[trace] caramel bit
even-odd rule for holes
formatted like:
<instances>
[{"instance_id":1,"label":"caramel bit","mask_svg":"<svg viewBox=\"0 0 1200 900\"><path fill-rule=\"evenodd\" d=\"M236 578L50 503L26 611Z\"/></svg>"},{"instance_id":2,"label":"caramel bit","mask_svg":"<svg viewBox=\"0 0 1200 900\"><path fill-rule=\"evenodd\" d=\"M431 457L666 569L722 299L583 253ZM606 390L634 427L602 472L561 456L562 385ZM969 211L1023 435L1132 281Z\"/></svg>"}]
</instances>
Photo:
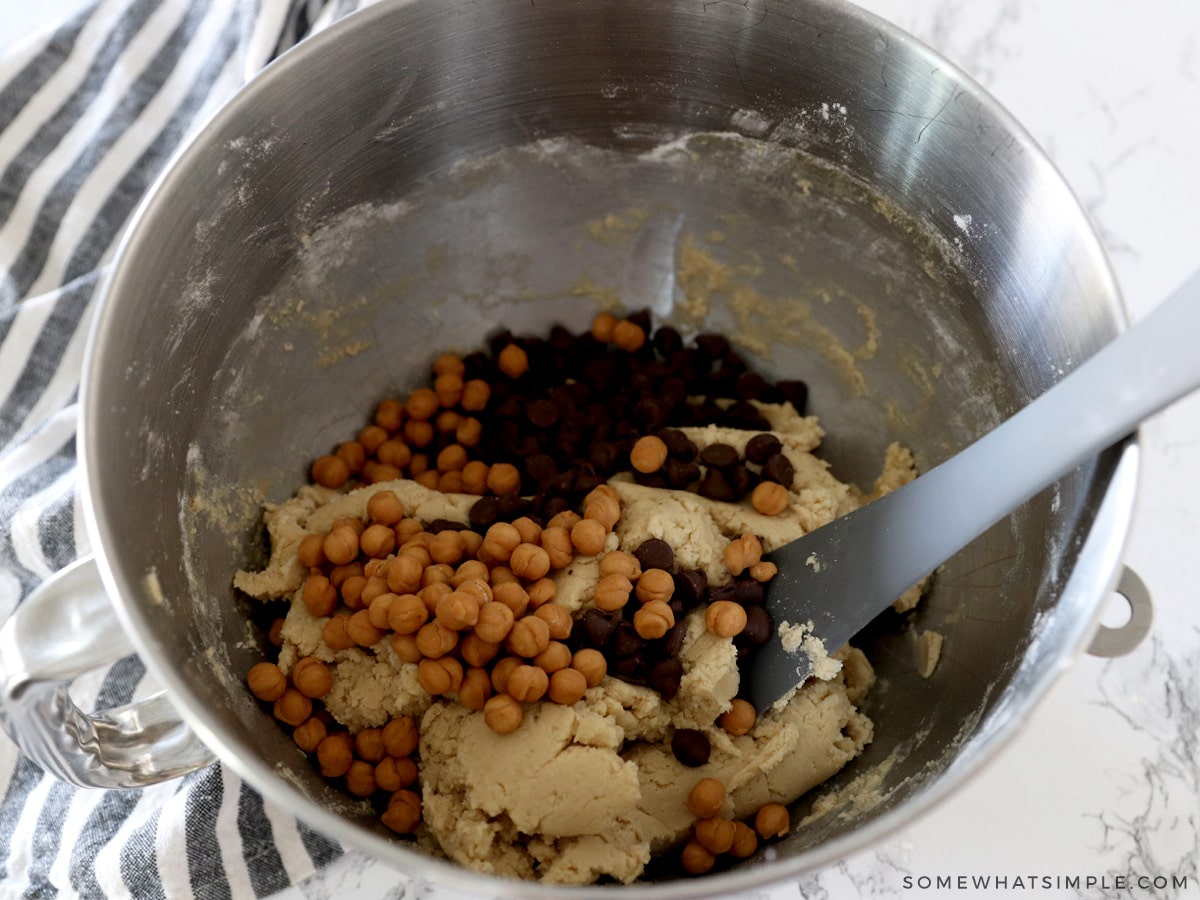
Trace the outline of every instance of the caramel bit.
<instances>
[{"instance_id":1,"label":"caramel bit","mask_svg":"<svg viewBox=\"0 0 1200 900\"><path fill-rule=\"evenodd\" d=\"M306 657L299 660L292 670L291 675L293 684L300 693L311 699L320 699L328 694L332 685L332 676L327 666L318 659L311 657Z\"/></svg>"},{"instance_id":2,"label":"caramel bit","mask_svg":"<svg viewBox=\"0 0 1200 900\"><path fill-rule=\"evenodd\" d=\"M601 651L591 648L584 648L575 652L572 659L572 667L583 675L586 681L587 687L594 687L600 684L607 673L607 661Z\"/></svg>"},{"instance_id":3,"label":"caramel bit","mask_svg":"<svg viewBox=\"0 0 1200 900\"><path fill-rule=\"evenodd\" d=\"M613 340L613 334L618 321L614 315L608 312L601 312L594 317L591 326L591 334L597 340L603 343L611 343Z\"/></svg>"},{"instance_id":4,"label":"caramel bit","mask_svg":"<svg viewBox=\"0 0 1200 900\"><path fill-rule=\"evenodd\" d=\"M739 859L748 858L756 852L758 845L758 837L755 830L742 821L734 822L735 832L733 844L729 851L732 856Z\"/></svg>"},{"instance_id":5,"label":"caramel bit","mask_svg":"<svg viewBox=\"0 0 1200 900\"><path fill-rule=\"evenodd\" d=\"M353 528L347 525L342 525L333 529L324 539L323 548L326 558L335 565L343 565L349 563L355 559L359 552L359 536Z\"/></svg>"},{"instance_id":6,"label":"caramel bit","mask_svg":"<svg viewBox=\"0 0 1200 900\"><path fill-rule=\"evenodd\" d=\"M722 714L719 719L720 726L729 734L735 736L740 736L748 733L755 724L757 715L753 705L748 701L741 698L737 698L732 701L730 710Z\"/></svg>"},{"instance_id":7,"label":"caramel bit","mask_svg":"<svg viewBox=\"0 0 1200 900\"><path fill-rule=\"evenodd\" d=\"M541 699L547 691L549 686L549 677L544 670L534 665L518 665L510 674L506 684L506 690L514 699L524 703L532 703Z\"/></svg>"},{"instance_id":8,"label":"caramel bit","mask_svg":"<svg viewBox=\"0 0 1200 900\"><path fill-rule=\"evenodd\" d=\"M674 614L668 603L660 600L650 600L635 612L633 618L634 629L639 636L648 640L653 640L663 637L675 623Z\"/></svg>"},{"instance_id":9,"label":"caramel bit","mask_svg":"<svg viewBox=\"0 0 1200 900\"><path fill-rule=\"evenodd\" d=\"M512 571L519 577L530 581L534 581L547 575L550 570L550 559L548 553L538 544L522 542L512 552L509 562Z\"/></svg>"},{"instance_id":10,"label":"caramel bit","mask_svg":"<svg viewBox=\"0 0 1200 900\"><path fill-rule=\"evenodd\" d=\"M777 803L769 803L760 808L755 816L754 829L762 838L781 837L787 834L790 828L790 816L786 807Z\"/></svg>"},{"instance_id":11,"label":"caramel bit","mask_svg":"<svg viewBox=\"0 0 1200 900\"><path fill-rule=\"evenodd\" d=\"M515 621L511 630L505 642L506 649L513 655L529 659L534 657L547 648L550 638L550 629L548 623L543 619L535 615L527 615Z\"/></svg>"},{"instance_id":12,"label":"caramel bit","mask_svg":"<svg viewBox=\"0 0 1200 900\"><path fill-rule=\"evenodd\" d=\"M501 350L497 358L497 366L501 372L511 378L519 378L529 370L529 361L526 351L517 344L510 343Z\"/></svg>"},{"instance_id":13,"label":"caramel bit","mask_svg":"<svg viewBox=\"0 0 1200 900\"><path fill-rule=\"evenodd\" d=\"M788 809L777 802L765 804L755 814L753 827L743 821L724 818L719 814L727 801L727 789L719 779L707 777L699 780L693 787L686 801L688 810L695 818L690 839L681 851L680 862L683 870L691 874L701 874L710 870L721 856L728 855L736 859L746 859L756 852L760 837L764 839L781 837L787 833L790 826Z\"/></svg>"},{"instance_id":14,"label":"caramel bit","mask_svg":"<svg viewBox=\"0 0 1200 900\"><path fill-rule=\"evenodd\" d=\"M570 529L570 542L577 553L583 556L599 556L604 550L609 529L596 519L592 518L582 518Z\"/></svg>"},{"instance_id":15,"label":"caramel bit","mask_svg":"<svg viewBox=\"0 0 1200 900\"><path fill-rule=\"evenodd\" d=\"M296 727L292 734L295 742L304 752L309 753L315 752L319 744L327 735L327 729L325 723L317 717L312 717Z\"/></svg>"},{"instance_id":16,"label":"caramel bit","mask_svg":"<svg viewBox=\"0 0 1200 900\"><path fill-rule=\"evenodd\" d=\"M711 603L705 613L705 623L707 631L722 637L736 637L746 628L748 617L745 609L736 602L728 600L719 600Z\"/></svg>"},{"instance_id":17,"label":"caramel bit","mask_svg":"<svg viewBox=\"0 0 1200 900\"><path fill-rule=\"evenodd\" d=\"M630 464L635 470L644 474L649 474L659 471L665 463L668 457L668 447L660 437L653 435L647 435L638 439L630 452Z\"/></svg>"},{"instance_id":18,"label":"caramel bit","mask_svg":"<svg viewBox=\"0 0 1200 900\"><path fill-rule=\"evenodd\" d=\"M763 551L760 540L754 535L750 534L744 534L729 543L723 553L723 560L732 575L736 577L742 574L745 570L761 561Z\"/></svg>"},{"instance_id":19,"label":"caramel bit","mask_svg":"<svg viewBox=\"0 0 1200 900\"><path fill-rule=\"evenodd\" d=\"M625 575L615 572L601 578L594 592L593 602L597 608L606 611L615 611L625 607L633 591L633 585Z\"/></svg>"},{"instance_id":20,"label":"caramel bit","mask_svg":"<svg viewBox=\"0 0 1200 900\"><path fill-rule=\"evenodd\" d=\"M685 871L691 874L704 874L712 868L716 861L715 855L701 845L697 840L693 838L687 842L681 854L681 863Z\"/></svg>"},{"instance_id":21,"label":"caramel bit","mask_svg":"<svg viewBox=\"0 0 1200 900\"><path fill-rule=\"evenodd\" d=\"M353 760L353 741L348 732L341 731L327 735L317 746L316 753L321 773L324 777L333 778L341 777L348 771Z\"/></svg>"},{"instance_id":22,"label":"caramel bit","mask_svg":"<svg viewBox=\"0 0 1200 900\"><path fill-rule=\"evenodd\" d=\"M781 514L789 508L790 498L788 488L776 482L764 481L758 484L751 493L751 504L755 510L765 515L774 516Z\"/></svg>"},{"instance_id":23,"label":"caramel bit","mask_svg":"<svg viewBox=\"0 0 1200 900\"><path fill-rule=\"evenodd\" d=\"M732 848L736 833L734 821L715 816L710 818L704 818L697 822L694 829L695 839L699 844L715 856L726 853Z\"/></svg>"},{"instance_id":24,"label":"caramel bit","mask_svg":"<svg viewBox=\"0 0 1200 900\"><path fill-rule=\"evenodd\" d=\"M637 581L636 586L636 595L638 600L643 603L655 601L667 603L672 599L675 587L673 576L668 572L660 568L651 568L644 571Z\"/></svg>"},{"instance_id":25,"label":"caramel bit","mask_svg":"<svg viewBox=\"0 0 1200 900\"><path fill-rule=\"evenodd\" d=\"M642 573L640 563L634 555L626 551L615 550L607 553L600 559L600 573L602 577L612 574L618 574L623 576L631 582L639 578Z\"/></svg>"},{"instance_id":26,"label":"caramel bit","mask_svg":"<svg viewBox=\"0 0 1200 900\"><path fill-rule=\"evenodd\" d=\"M411 716L403 715L391 719L382 730L382 737L385 750L389 756L400 758L410 756L417 748L419 737L418 729L415 721Z\"/></svg>"},{"instance_id":27,"label":"caramel bit","mask_svg":"<svg viewBox=\"0 0 1200 900\"><path fill-rule=\"evenodd\" d=\"M264 661L256 664L249 671L247 679L248 685L255 697L262 701L273 702L279 699L287 688L287 678L276 664Z\"/></svg>"},{"instance_id":28,"label":"caramel bit","mask_svg":"<svg viewBox=\"0 0 1200 900\"><path fill-rule=\"evenodd\" d=\"M519 727L523 719L524 714L520 703L505 692L492 697L484 704L483 713L486 723L491 730L499 734L506 734L511 733Z\"/></svg>"},{"instance_id":29,"label":"caramel bit","mask_svg":"<svg viewBox=\"0 0 1200 900\"><path fill-rule=\"evenodd\" d=\"M385 825L393 831L400 834L412 834L420 823L422 812L421 798L415 793L405 789L396 791L390 798L386 811L382 814L381 819Z\"/></svg>"},{"instance_id":30,"label":"caramel bit","mask_svg":"<svg viewBox=\"0 0 1200 900\"><path fill-rule=\"evenodd\" d=\"M336 489L341 487L349 480L351 475L350 468L343 459L335 455L325 455L316 459L312 465L311 476L314 482L328 488Z\"/></svg>"},{"instance_id":31,"label":"caramel bit","mask_svg":"<svg viewBox=\"0 0 1200 900\"><path fill-rule=\"evenodd\" d=\"M644 328L628 319L619 320L614 326L612 333L612 342L621 349L632 353L640 349L646 343L646 334Z\"/></svg>"},{"instance_id":32,"label":"caramel bit","mask_svg":"<svg viewBox=\"0 0 1200 900\"><path fill-rule=\"evenodd\" d=\"M694 786L688 796L687 805L689 811L698 818L707 818L715 816L719 813L725 801L727 792L724 784L716 778L706 777L699 780Z\"/></svg>"},{"instance_id":33,"label":"caramel bit","mask_svg":"<svg viewBox=\"0 0 1200 900\"><path fill-rule=\"evenodd\" d=\"M551 700L562 705L572 705L582 699L587 689L590 685L587 675L575 667L567 667L556 670L550 676L549 680L548 695Z\"/></svg>"}]
</instances>

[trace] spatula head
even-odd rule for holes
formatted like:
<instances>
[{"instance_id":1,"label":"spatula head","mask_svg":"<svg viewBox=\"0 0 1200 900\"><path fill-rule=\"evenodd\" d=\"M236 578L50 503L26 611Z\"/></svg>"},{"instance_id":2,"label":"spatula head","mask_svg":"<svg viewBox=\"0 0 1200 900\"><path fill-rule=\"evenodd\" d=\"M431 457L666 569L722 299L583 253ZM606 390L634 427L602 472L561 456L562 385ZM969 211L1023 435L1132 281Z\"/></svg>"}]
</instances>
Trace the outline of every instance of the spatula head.
<instances>
[{"instance_id":1,"label":"spatula head","mask_svg":"<svg viewBox=\"0 0 1200 900\"><path fill-rule=\"evenodd\" d=\"M765 555L778 566L778 574L767 584L766 606L775 627L769 641L760 648L742 674L745 697L761 712L814 674L813 658L803 645L791 651L785 650L780 625L799 626L820 642L827 653L835 652L926 573L919 571L913 574L913 562L905 557L905 541L897 538L897 523L903 521L904 492L902 488Z\"/></svg>"}]
</instances>

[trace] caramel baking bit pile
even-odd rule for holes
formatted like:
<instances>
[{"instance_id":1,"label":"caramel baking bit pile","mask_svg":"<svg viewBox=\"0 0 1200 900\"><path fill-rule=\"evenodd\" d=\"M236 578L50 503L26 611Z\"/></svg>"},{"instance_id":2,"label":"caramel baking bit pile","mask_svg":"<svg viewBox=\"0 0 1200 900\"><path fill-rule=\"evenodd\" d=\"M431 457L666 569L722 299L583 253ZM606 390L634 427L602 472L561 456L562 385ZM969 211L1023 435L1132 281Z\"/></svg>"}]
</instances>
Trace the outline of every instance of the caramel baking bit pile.
<instances>
[{"instance_id":1,"label":"caramel baking bit pile","mask_svg":"<svg viewBox=\"0 0 1200 900\"><path fill-rule=\"evenodd\" d=\"M328 489L346 489L407 478L439 491L476 496L468 524L414 519L394 491L383 489L370 496L365 517L338 519L326 533L306 535L297 555L306 572L301 601L312 616L324 620L321 637L331 651L388 645L402 661L414 664L423 690L478 713L497 734L517 734L531 703L575 704L608 676L650 686L668 700L679 690L685 614L703 606L706 629L734 640L741 659L769 638L773 627L763 605L763 585L777 573L756 536L747 533L729 543L722 558L734 580L710 590L702 572L679 567L667 542L653 538L632 551L614 549L622 505L606 478L627 471L642 485L691 490L718 501L743 499L767 516L787 510L792 467L750 399L792 400L802 410L803 386L797 382L769 383L751 371L721 336L701 334L690 348L670 327L652 333L645 313L620 319L602 312L583 336L555 328L547 340L499 335L485 352L437 357L431 385L380 402L368 426L312 463L311 480ZM301 657L286 674L273 662L258 662L248 673L248 684L327 778L338 780L351 795L375 802L383 822L396 833L413 834L421 825L417 722L410 715L352 733L322 708L332 683L329 667L316 657ZM687 804L698 820L680 858L686 872L707 872L721 855L743 858L755 852L759 839L787 833L787 809L777 804L762 807L752 826L720 816L726 787L709 777L698 782ZM600 578L590 605L574 614L556 601L555 575L579 558L598 558ZM762 430L740 453L724 443L698 450L678 427L710 423ZM686 766L703 766L711 748L704 732L679 728L670 742L676 758ZM753 706L738 698L719 723L731 735L745 735L756 722ZM271 641L279 646L281 622L275 622Z\"/></svg>"}]
</instances>

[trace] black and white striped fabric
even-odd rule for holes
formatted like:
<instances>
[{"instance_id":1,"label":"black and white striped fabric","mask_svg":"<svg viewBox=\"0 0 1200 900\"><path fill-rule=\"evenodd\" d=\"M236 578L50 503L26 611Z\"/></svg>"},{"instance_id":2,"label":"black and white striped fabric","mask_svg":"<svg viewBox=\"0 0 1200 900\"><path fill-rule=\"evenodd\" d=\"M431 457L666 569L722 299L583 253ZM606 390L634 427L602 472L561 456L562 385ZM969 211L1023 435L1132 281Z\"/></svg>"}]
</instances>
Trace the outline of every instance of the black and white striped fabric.
<instances>
[{"instance_id":1,"label":"black and white striped fabric","mask_svg":"<svg viewBox=\"0 0 1200 900\"><path fill-rule=\"evenodd\" d=\"M0 61L0 620L7 617L39 582L89 549L76 509L75 430L81 359L98 286L128 218L173 153L244 83L281 51L366 2L359 0L94 0L61 25L13 46ZM268 895L297 882L343 853L340 846L270 805L223 766L215 766L179 781L136 791L79 790L45 775L0 734L0 897L169 897L236 898ZM77 703L99 709L128 702L145 689L141 662L130 658L76 686Z\"/></svg>"}]
</instances>

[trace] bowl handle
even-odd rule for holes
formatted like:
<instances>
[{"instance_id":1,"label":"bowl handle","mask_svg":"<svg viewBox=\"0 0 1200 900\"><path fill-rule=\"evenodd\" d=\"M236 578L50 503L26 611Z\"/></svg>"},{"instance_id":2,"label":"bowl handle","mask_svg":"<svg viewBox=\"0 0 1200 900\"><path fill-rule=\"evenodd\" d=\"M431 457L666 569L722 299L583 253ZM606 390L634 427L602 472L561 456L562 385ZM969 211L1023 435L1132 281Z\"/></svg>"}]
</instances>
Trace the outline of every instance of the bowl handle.
<instances>
[{"instance_id":1,"label":"bowl handle","mask_svg":"<svg viewBox=\"0 0 1200 900\"><path fill-rule=\"evenodd\" d=\"M179 716L164 692L133 703L88 715L69 696L68 685L75 677L133 654L133 649L105 591L94 558L88 555L60 571L36 589L0 629L0 726L29 758L51 774L79 786L102 788L136 788L177 777L215 762L215 757Z\"/></svg>"},{"instance_id":2,"label":"bowl handle","mask_svg":"<svg viewBox=\"0 0 1200 900\"><path fill-rule=\"evenodd\" d=\"M1118 628L1100 624L1086 652L1094 656L1109 658L1123 656L1133 651L1149 633L1153 620L1153 604L1149 590L1138 574L1127 566L1122 569L1115 591L1125 599L1130 609L1130 619Z\"/></svg>"}]
</instances>

